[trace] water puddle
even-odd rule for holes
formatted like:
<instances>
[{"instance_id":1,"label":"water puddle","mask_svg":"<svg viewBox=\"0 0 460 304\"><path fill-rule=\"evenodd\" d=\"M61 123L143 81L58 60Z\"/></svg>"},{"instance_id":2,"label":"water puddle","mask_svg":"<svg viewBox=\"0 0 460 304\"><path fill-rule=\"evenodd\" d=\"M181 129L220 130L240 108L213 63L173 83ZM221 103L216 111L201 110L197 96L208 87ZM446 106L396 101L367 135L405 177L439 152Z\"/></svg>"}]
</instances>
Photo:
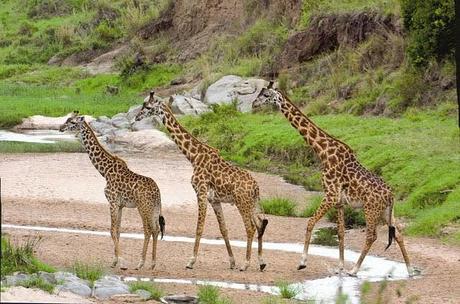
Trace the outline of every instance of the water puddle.
<instances>
[{"instance_id":1,"label":"water puddle","mask_svg":"<svg viewBox=\"0 0 460 304\"><path fill-rule=\"evenodd\" d=\"M337 297L339 293L346 294L350 303L360 303L360 286L363 281L376 282L386 280L397 280L408 279L408 274L404 263L389 260L384 258L368 255L362 265L357 277L339 276L337 275L319 279L309 280L292 284L299 292L295 299L302 300L314 300L321 303L335 303ZM258 291L273 294L279 294L279 289L275 286L216 281L194 280L163 278L147 278L125 277L124 280L143 280L161 283L194 284L202 285L207 284L225 288ZM110 237L109 232L34 226L22 226L18 225L2 224L2 228L65 233L84 234ZM299 253L303 252L303 245L298 243L286 243L264 242L264 249L288 252ZM309 250L309 255L314 255L337 259L339 254L337 248L315 245L311 244ZM169 242L193 243L195 238L175 236L165 236L163 240ZM359 253L351 250L345 250L345 260L353 263L359 258ZM137 233L121 233L121 238L138 239L144 239L143 234ZM201 239L201 244L218 245L224 245L223 240L205 239ZM236 240L230 241L232 246L245 248L247 242ZM253 242L253 247L256 248L257 244Z\"/></svg>"},{"instance_id":2,"label":"water puddle","mask_svg":"<svg viewBox=\"0 0 460 304\"><path fill-rule=\"evenodd\" d=\"M62 133L56 130L34 130L28 131L24 133L17 133L9 131L4 130L0 130L0 141L8 141L21 142L36 143L51 144L55 143L60 140L71 140L75 141L76 137L72 134Z\"/></svg>"}]
</instances>

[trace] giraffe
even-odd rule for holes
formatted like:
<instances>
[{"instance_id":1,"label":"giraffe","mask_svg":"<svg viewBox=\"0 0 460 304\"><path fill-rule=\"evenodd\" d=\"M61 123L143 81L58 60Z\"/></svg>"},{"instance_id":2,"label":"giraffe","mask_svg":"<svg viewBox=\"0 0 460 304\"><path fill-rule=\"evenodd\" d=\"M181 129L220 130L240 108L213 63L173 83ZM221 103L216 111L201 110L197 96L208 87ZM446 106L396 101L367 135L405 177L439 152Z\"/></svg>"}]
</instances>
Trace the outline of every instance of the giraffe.
<instances>
[{"instance_id":1,"label":"giraffe","mask_svg":"<svg viewBox=\"0 0 460 304\"><path fill-rule=\"evenodd\" d=\"M330 208L335 207L338 211L339 263L340 273L344 267L344 204L351 204L364 210L366 222L366 240L359 258L352 270L347 273L355 277L364 259L377 237L376 230L379 220L383 218L389 227L389 241L386 250L395 238L402 253L409 274L413 275L414 271L410 264L408 255L404 245L403 238L399 226L395 224L393 209L394 199L391 190L382 179L364 168L357 159L353 151L348 145L333 137L317 126L306 116L281 92L273 87L273 81L267 87L263 88L253 103L253 109L257 109L264 104L269 104L277 107L311 147L321 162L322 174L322 185L324 189L325 195L320 205L312 217L308 220L303 253L298 270L306 268L306 260L312 231L315 225L325 214Z\"/></svg>"},{"instance_id":2,"label":"giraffe","mask_svg":"<svg viewBox=\"0 0 460 304\"><path fill-rule=\"evenodd\" d=\"M137 271L142 268L145 262L147 250L150 238L153 237L152 258L152 263L150 269L154 269L156 262L156 251L158 235L161 231L161 238L163 238L165 223L163 216L161 214L161 201L159 189L153 179L135 173L131 171L123 160L107 151L99 142L89 124L85 121L84 116L79 116L76 110L60 128L60 132L71 131L77 131L83 145L92 163L98 171L106 180L105 195L110 205L111 225L110 234L114 244L114 258L111 267L115 267L120 260L120 268L125 271L127 268L123 263L120 257L119 241L120 235L120 227L123 207L137 208L143 222L144 240L141 258L136 268Z\"/></svg>"},{"instance_id":3,"label":"giraffe","mask_svg":"<svg viewBox=\"0 0 460 304\"><path fill-rule=\"evenodd\" d=\"M235 261L228 237L228 233L225 222L221 203L235 204L243 220L247 236L246 261L240 270L245 271L250 265L252 242L256 229L258 233L258 258L259 268L261 272L267 266L262 257L262 239L268 220L264 218L259 202L259 188L253 177L246 171L232 165L220 157L218 150L206 144L201 142L184 129L179 123L171 111L167 103L156 97L153 92L145 99L141 110L136 117L136 120L141 120L146 117L153 115L160 118L178 147L191 163L193 167L193 174L191 180L192 185L197 195L198 214L193 255L189 260L186 268L192 269L196 261L200 242L204 227L208 201L211 205L218 221L220 231L224 239L229 259L231 269L235 268Z\"/></svg>"}]
</instances>

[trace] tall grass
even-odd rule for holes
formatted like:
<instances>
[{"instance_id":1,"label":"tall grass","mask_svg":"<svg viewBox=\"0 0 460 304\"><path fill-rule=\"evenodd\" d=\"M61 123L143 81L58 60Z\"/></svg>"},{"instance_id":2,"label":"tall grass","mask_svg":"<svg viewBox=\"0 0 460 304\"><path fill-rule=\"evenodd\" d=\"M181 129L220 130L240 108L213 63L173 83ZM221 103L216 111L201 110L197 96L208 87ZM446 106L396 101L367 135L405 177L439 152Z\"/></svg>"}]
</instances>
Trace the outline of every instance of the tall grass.
<instances>
[{"instance_id":1,"label":"tall grass","mask_svg":"<svg viewBox=\"0 0 460 304\"><path fill-rule=\"evenodd\" d=\"M149 282L135 281L137 282L134 282L129 285L129 289L131 293L135 293L136 290L144 290L149 292L150 294L149 300L153 299L159 301L162 296L164 296L164 291L162 290L156 285Z\"/></svg>"},{"instance_id":2,"label":"tall grass","mask_svg":"<svg viewBox=\"0 0 460 304\"><path fill-rule=\"evenodd\" d=\"M55 285L52 284L39 277L33 277L29 279L21 282L17 285L22 286L28 288L37 288L45 291L51 294L54 291Z\"/></svg>"},{"instance_id":3,"label":"tall grass","mask_svg":"<svg viewBox=\"0 0 460 304\"><path fill-rule=\"evenodd\" d=\"M0 153L43 153L66 152L84 152L82 145L78 142L62 141L58 141L53 144L32 143L24 142L0 141Z\"/></svg>"},{"instance_id":4,"label":"tall grass","mask_svg":"<svg viewBox=\"0 0 460 304\"><path fill-rule=\"evenodd\" d=\"M294 286L285 281L278 281L276 284L277 288L278 287L280 295L281 298L286 299L291 299L301 292L300 288Z\"/></svg>"},{"instance_id":5,"label":"tall grass","mask_svg":"<svg viewBox=\"0 0 460 304\"><path fill-rule=\"evenodd\" d=\"M211 285L203 285L199 287L198 294L198 299L199 303L206 304L231 304L231 301L227 298L225 298L221 297L220 293L219 288Z\"/></svg>"},{"instance_id":6,"label":"tall grass","mask_svg":"<svg viewBox=\"0 0 460 304\"><path fill-rule=\"evenodd\" d=\"M281 216L295 216L296 214L295 210L296 208L296 203L290 199L277 197L276 198L264 199L261 200L260 203L264 212L264 213L269 214Z\"/></svg>"},{"instance_id":7,"label":"tall grass","mask_svg":"<svg viewBox=\"0 0 460 304\"><path fill-rule=\"evenodd\" d=\"M34 273L40 271L51 272L55 272L55 269L51 266L43 263L36 258L34 254L34 251L41 241L41 237L29 237L21 244L13 244L8 237L2 234L1 237L1 273L2 279L4 276L18 271L30 273Z\"/></svg>"},{"instance_id":8,"label":"tall grass","mask_svg":"<svg viewBox=\"0 0 460 304\"><path fill-rule=\"evenodd\" d=\"M105 272L104 267L100 264L90 264L79 261L76 261L72 267L72 269L76 276L84 280L88 280L89 281L91 286L93 286L95 281L99 279L103 276Z\"/></svg>"}]
</instances>

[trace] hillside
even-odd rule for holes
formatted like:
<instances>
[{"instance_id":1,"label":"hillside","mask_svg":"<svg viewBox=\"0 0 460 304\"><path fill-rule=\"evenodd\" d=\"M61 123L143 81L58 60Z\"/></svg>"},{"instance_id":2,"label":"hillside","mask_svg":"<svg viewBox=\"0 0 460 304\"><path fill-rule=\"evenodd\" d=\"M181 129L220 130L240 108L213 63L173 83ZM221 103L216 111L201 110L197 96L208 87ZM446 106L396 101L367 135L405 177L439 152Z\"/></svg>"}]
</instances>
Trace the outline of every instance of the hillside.
<instances>
[{"instance_id":1,"label":"hillside","mask_svg":"<svg viewBox=\"0 0 460 304\"><path fill-rule=\"evenodd\" d=\"M36 114L59 116L75 110L94 116L111 116L141 102L146 91L153 88L166 96L196 88L203 97L208 86L224 75L236 75L246 77L275 78L279 87L324 129L349 143L366 166L383 176L395 190L398 199L397 214L409 218L409 233L438 237L460 243L460 176L453 168L460 165L458 137L455 77L455 65L451 48L436 50L436 56L429 56L429 48L418 48L416 43L423 28L416 22L419 15L408 18L411 1L347 0L333 4L329 1L292 0L288 1L146 0L44 0L2 0L0 8L0 127L9 128L19 123L22 118ZM196 135L220 149L225 158L253 169L281 174L290 181L313 190L320 190L318 163L296 133L279 114L241 114L228 105L200 117L186 117L181 120ZM439 24L452 22L453 1L444 1L440 8ZM118 95L106 90L108 86L117 88ZM434 31L442 39L442 28Z\"/></svg>"}]
</instances>

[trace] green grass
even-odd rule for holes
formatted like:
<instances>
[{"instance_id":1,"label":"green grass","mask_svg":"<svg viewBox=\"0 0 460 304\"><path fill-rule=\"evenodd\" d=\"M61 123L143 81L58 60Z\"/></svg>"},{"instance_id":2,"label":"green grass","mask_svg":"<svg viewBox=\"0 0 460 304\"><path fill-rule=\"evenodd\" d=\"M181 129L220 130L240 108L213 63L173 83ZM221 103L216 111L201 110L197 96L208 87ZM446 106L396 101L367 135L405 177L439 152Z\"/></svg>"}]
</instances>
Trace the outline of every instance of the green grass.
<instances>
[{"instance_id":1,"label":"green grass","mask_svg":"<svg viewBox=\"0 0 460 304\"><path fill-rule=\"evenodd\" d=\"M82 279L87 280L89 281L91 286L93 286L94 282L101 278L104 274L105 272L104 267L100 264L88 264L80 261L76 261L73 266L72 269L76 276Z\"/></svg>"},{"instance_id":2,"label":"green grass","mask_svg":"<svg viewBox=\"0 0 460 304\"><path fill-rule=\"evenodd\" d=\"M29 273L35 273L39 271L51 272L55 272L55 270L52 266L45 264L37 259L34 255L34 249L36 249L42 238L34 237L29 238L21 244L13 244L10 239L2 234L1 237L1 276L3 277L18 271Z\"/></svg>"},{"instance_id":3,"label":"green grass","mask_svg":"<svg viewBox=\"0 0 460 304\"><path fill-rule=\"evenodd\" d=\"M149 292L150 293L150 297L148 300L154 299L159 301L161 297L165 296L164 295L164 291L162 290L156 285L152 283L148 282L136 281L138 282L134 282L129 285L129 289L131 293L135 293L136 290L145 290Z\"/></svg>"},{"instance_id":4,"label":"green grass","mask_svg":"<svg viewBox=\"0 0 460 304\"><path fill-rule=\"evenodd\" d=\"M84 152L84 150L79 142L63 141L58 141L53 144L32 143L24 142L0 141L0 153L43 153L66 152Z\"/></svg>"},{"instance_id":5,"label":"green grass","mask_svg":"<svg viewBox=\"0 0 460 304\"><path fill-rule=\"evenodd\" d=\"M200 304L231 304L231 301L227 298L225 298L221 297L219 288L215 286L209 285L203 285L199 287L198 294L198 299Z\"/></svg>"},{"instance_id":6,"label":"green grass","mask_svg":"<svg viewBox=\"0 0 460 304\"><path fill-rule=\"evenodd\" d=\"M288 282L284 281L278 281L276 284L276 285L279 289L280 297L284 299L291 299L293 298L299 294L301 290L298 288L289 284Z\"/></svg>"},{"instance_id":7,"label":"green grass","mask_svg":"<svg viewBox=\"0 0 460 304\"><path fill-rule=\"evenodd\" d=\"M49 283L43 279L39 277L34 277L32 278L27 280L19 283L18 285L21 286L28 288L37 288L45 291L51 294L54 291L55 285Z\"/></svg>"},{"instance_id":8,"label":"green grass","mask_svg":"<svg viewBox=\"0 0 460 304\"><path fill-rule=\"evenodd\" d=\"M342 140L351 146L364 166L383 177L386 182L394 189L397 201L395 208L397 216L406 216L412 220L408 232L415 235L439 236L441 228L460 217L460 200L458 200L458 190L460 186L460 170L452 170L460 165L460 147L458 143L459 132L455 116L443 111L444 105L435 110L411 110L401 117L395 119L384 117L358 117L344 114L317 116L312 117L313 121L332 135ZM205 140L211 145L219 148L223 157L237 164L258 170L279 174L312 190L320 190L319 169L316 159L301 137L280 114L243 114L236 111L230 106L214 107L214 111L198 117L185 117L181 119L185 127L195 135ZM312 208L305 214L311 214Z\"/></svg>"},{"instance_id":9,"label":"green grass","mask_svg":"<svg viewBox=\"0 0 460 304\"><path fill-rule=\"evenodd\" d=\"M296 203L290 199L277 197L276 198L262 199L260 203L265 214L269 214L281 216L295 216L296 214L295 210L296 208Z\"/></svg>"},{"instance_id":10,"label":"green grass","mask_svg":"<svg viewBox=\"0 0 460 304\"><path fill-rule=\"evenodd\" d=\"M328 227L329 228L319 228L314 234L312 242L314 244L322 245L327 246L336 246L338 245L337 234L337 229Z\"/></svg>"}]
</instances>

